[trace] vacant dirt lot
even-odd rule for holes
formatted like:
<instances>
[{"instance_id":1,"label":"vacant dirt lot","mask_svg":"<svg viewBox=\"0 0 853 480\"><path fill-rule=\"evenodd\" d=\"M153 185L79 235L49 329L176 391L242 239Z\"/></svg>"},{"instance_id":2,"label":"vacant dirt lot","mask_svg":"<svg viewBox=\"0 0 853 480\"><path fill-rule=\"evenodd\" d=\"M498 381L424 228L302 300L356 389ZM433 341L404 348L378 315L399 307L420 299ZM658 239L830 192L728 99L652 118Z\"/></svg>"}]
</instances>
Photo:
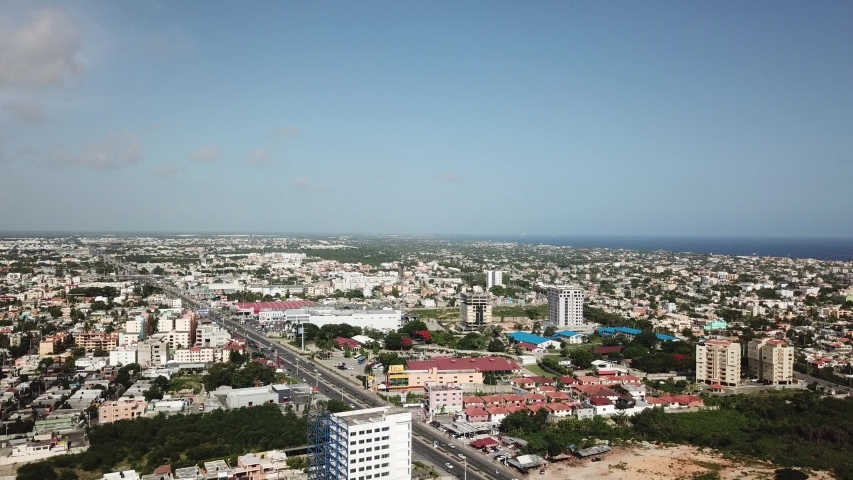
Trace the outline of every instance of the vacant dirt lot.
<instances>
[{"instance_id":1,"label":"vacant dirt lot","mask_svg":"<svg viewBox=\"0 0 853 480\"><path fill-rule=\"evenodd\" d=\"M712 451L685 446L667 447L643 444L630 447L617 447L612 451L601 456L602 461L596 462L574 459L549 465L546 470L546 474L531 473L530 478L538 477L544 480L591 479L634 480L640 478L651 480L688 480L700 475L711 472L717 472L720 479L727 480L767 479L772 480L777 467L760 461L731 461ZM827 472L812 472L810 478L821 480L830 480L834 478Z\"/></svg>"}]
</instances>

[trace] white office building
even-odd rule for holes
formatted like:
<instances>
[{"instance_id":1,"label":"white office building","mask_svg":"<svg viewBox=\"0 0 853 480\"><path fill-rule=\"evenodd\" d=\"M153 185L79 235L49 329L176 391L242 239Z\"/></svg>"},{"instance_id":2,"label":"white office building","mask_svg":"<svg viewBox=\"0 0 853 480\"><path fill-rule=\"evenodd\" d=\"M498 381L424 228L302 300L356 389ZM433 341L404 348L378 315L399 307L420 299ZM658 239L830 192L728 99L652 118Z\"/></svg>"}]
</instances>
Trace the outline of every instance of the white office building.
<instances>
[{"instance_id":1,"label":"white office building","mask_svg":"<svg viewBox=\"0 0 853 480\"><path fill-rule=\"evenodd\" d=\"M503 280L502 278L503 272L498 270L490 270L486 272L487 290L491 289L494 286L499 285L503 285Z\"/></svg>"},{"instance_id":2,"label":"white office building","mask_svg":"<svg viewBox=\"0 0 853 480\"><path fill-rule=\"evenodd\" d=\"M325 415L309 419L309 429L320 434L316 437L309 439L309 469L313 468L331 473L330 477L344 480L410 480L412 476L412 417L410 412L396 407L380 407ZM319 447L329 451L328 455L312 457L312 440Z\"/></svg>"},{"instance_id":3,"label":"white office building","mask_svg":"<svg viewBox=\"0 0 853 480\"><path fill-rule=\"evenodd\" d=\"M315 309L291 309L285 311L285 315L276 320L287 322L291 325L310 323L320 327L330 324L346 324L363 328L368 327L385 332L397 329L401 327L402 314L400 310L341 310L317 308Z\"/></svg>"},{"instance_id":4,"label":"white office building","mask_svg":"<svg viewBox=\"0 0 853 480\"><path fill-rule=\"evenodd\" d=\"M579 286L554 286L549 288L547 294L549 309L549 321L560 327L574 327L583 325L583 310L584 290Z\"/></svg>"}]
</instances>

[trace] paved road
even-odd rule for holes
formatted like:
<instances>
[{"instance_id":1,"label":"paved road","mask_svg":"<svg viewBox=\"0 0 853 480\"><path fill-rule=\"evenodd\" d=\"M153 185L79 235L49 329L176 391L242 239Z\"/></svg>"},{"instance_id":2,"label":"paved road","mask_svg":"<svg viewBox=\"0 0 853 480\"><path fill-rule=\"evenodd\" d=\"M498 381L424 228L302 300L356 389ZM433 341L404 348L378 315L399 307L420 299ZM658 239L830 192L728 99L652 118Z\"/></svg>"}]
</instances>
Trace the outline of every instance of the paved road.
<instances>
[{"instance_id":1,"label":"paved road","mask_svg":"<svg viewBox=\"0 0 853 480\"><path fill-rule=\"evenodd\" d=\"M799 373L794 373L794 379L802 380L808 384L810 384L813 382L817 382L817 385L825 388L829 388L834 389L839 393L853 394L853 389L849 386L844 385L840 385L823 380L807 375Z\"/></svg>"},{"instance_id":2,"label":"paved road","mask_svg":"<svg viewBox=\"0 0 853 480\"><path fill-rule=\"evenodd\" d=\"M219 322L233 331L239 331L248 338L267 348L271 348L274 354L278 354L285 365L296 369L297 359L299 359L299 378L305 378L309 383L336 393L343 389L344 393L349 396L350 402L364 408L370 407L387 406L387 402L371 392L352 384L345 379L337 379L337 372L321 366L312 365L306 369L306 359L300 357L294 352L250 329L245 329L237 323L222 315L217 310L210 308L211 315ZM442 468L447 463L452 463L453 469L447 469L451 474L460 478L465 476L463 460L448 452L433 448L433 441L447 441L440 432L414 419L413 423L413 453ZM517 474L513 471L500 465L481 454L468 455L467 478L474 480L484 480L488 479L507 480L514 478ZM181 297L187 304L196 308L209 308L201 304L164 284L160 284L161 287L173 294ZM501 473L495 474L496 468Z\"/></svg>"}]
</instances>

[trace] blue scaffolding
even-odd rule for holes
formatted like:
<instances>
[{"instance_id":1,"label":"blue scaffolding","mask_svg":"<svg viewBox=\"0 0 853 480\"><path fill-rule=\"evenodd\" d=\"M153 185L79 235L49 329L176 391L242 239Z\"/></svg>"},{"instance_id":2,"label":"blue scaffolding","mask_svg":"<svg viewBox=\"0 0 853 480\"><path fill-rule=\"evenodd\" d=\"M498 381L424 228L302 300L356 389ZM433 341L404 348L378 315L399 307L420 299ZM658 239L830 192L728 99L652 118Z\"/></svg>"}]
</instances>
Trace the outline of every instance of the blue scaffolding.
<instances>
[{"instance_id":1,"label":"blue scaffolding","mask_svg":"<svg viewBox=\"0 0 853 480\"><path fill-rule=\"evenodd\" d=\"M334 415L327 411L315 411L308 414L307 427L308 480L346 480L348 473L348 425L345 419Z\"/></svg>"}]
</instances>

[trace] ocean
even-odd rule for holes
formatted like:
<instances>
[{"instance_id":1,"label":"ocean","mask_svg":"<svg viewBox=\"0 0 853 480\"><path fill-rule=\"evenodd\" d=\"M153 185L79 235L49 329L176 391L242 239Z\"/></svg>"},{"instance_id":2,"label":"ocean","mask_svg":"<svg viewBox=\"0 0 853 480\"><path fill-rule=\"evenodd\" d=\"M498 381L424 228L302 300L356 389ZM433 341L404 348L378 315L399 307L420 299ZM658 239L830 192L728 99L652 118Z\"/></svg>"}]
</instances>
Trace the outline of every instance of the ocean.
<instances>
[{"instance_id":1,"label":"ocean","mask_svg":"<svg viewBox=\"0 0 853 480\"><path fill-rule=\"evenodd\" d=\"M853 261L853 238L800 238L786 237L774 238L752 237L664 237L642 236L559 236L537 235L493 235L491 236L474 236L468 237L483 240L564 246L638 250L645 251L661 250L675 252L685 252L747 256L755 255L776 257L809 258L820 260Z\"/></svg>"}]
</instances>

